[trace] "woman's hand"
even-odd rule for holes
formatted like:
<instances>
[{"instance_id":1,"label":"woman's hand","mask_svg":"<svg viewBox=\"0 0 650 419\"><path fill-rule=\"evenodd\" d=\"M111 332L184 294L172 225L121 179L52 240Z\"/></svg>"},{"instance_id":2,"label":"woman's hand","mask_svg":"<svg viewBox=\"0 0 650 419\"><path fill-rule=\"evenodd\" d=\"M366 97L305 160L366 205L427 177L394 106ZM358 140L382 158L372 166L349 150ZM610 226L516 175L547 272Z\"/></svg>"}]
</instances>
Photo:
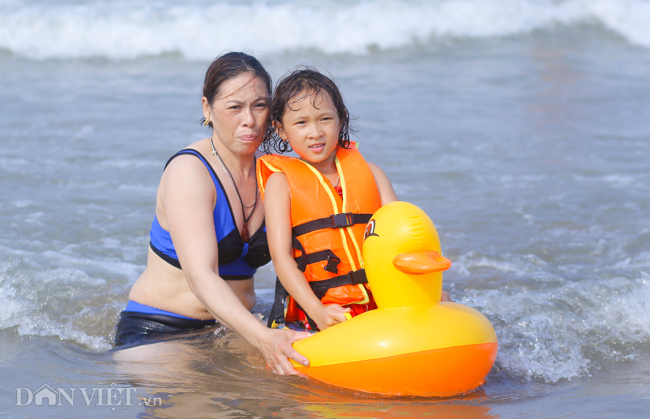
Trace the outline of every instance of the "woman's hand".
<instances>
[{"instance_id":1,"label":"woman's hand","mask_svg":"<svg viewBox=\"0 0 650 419\"><path fill-rule=\"evenodd\" d=\"M290 361L289 358L305 366L309 366L309 360L292 347L293 342L306 338L313 334L309 332L298 332L290 330L270 329L266 329L267 331L264 336L259 336L260 342L259 348L265 359L267 366L275 373L279 375L293 375L298 373Z\"/></svg>"},{"instance_id":2,"label":"woman's hand","mask_svg":"<svg viewBox=\"0 0 650 419\"><path fill-rule=\"evenodd\" d=\"M352 310L349 308L344 308L337 304L320 305L321 306L313 318L316 323L321 330L325 329L336 324L346 321L349 318L344 314L351 313Z\"/></svg>"}]
</instances>

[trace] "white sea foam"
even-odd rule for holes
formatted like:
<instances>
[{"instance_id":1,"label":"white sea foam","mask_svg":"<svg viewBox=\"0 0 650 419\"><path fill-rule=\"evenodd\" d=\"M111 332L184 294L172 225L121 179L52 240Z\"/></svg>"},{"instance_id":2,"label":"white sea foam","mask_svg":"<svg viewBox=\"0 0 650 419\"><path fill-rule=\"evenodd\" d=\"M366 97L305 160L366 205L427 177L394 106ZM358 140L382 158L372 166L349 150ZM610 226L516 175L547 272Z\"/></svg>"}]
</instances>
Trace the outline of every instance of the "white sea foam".
<instances>
[{"instance_id":1,"label":"white sea foam","mask_svg":"<svg viewBox=\"0 0 650 419\"><path fill-rule=\"evenodd\" d=\"M633 176L625 175L608 175L603 177L603 180L608 184L615 188L625 188L630 186L634 184L636 180Z\"/></svg>"},{"instance_id":2,"label":"white sea foam","mask_svg":"<svg viewBox=\"0 0 650 419\"><path fill-rule=\"evenodd\" d=\"M615 277L577 281L569 281L545 272L526 275L528 287L509 287L506 294L499 290L466 290L459 302L478 309L492 320L498 335L499 349L497 365L509 375L525 381L532 380L547 383L554 383L579 379L607 366L610 362L621 362L634 359L640 355L637 345L642 345L650 339L650 314L647 309L647 302L650 297L650 275L641 271L636 278ZM496 269L503 269L497 264L489 264ZM544 280L545 276L551 277L549 281Z\"/></svg>"},{"instance_id":3,"label":"white sea foam","mask_svg":"<svg viewBox=\"0 0 650 419\"><path fill-rule=\"evenodd\" d=\"M107 284L104 280L91 278L81 271L74 269L56 269L44 270L36 264L25 259L4 260L0 267L0 329L15 328L19 334L29 336L55 336L61 339L71 340L95 350L104 350L111 347L106 338L92 333L98 327L89 322L94 318L101 318L105 309L88 302L86 296L107 291ZM27 265L33 269L27 270Z\"/></svg>"},{"instance_id":4,"label":"white sea foam","mask_svg":"<svg viewBox=\"0 0 650 419\"><path fill-rule=\"evenodd\" d=\"M124 260L130 259L129 255L134 253L135 249L121 246L122 259L106 258L85 258L72 254L71 256L65 249L61 251L46 251L42 253L42 256L63 266L74 266L83 269L96 269L111 273L113 275L120 276L126 278L132 283L138 278L144 269L143 266L128 262ZM111 246L105 246L107 249ZM141 250L141 247L136 250Z\"/></svg>"},{"instance_id":5,"label":"white sea foam","mask_svg":"<svg viewBox=\"0 0 650 419\"><path fill-rule=\"evenodd\" d=\"M452 269L464 276L469 276L472 269L479 268L489 268L502 273L507 272L519 275L526 274L526 269L522 268L522 264L504 260L496 260L485 256L477 255L473 252L469 252L466 254L462 255L456 260L454 262Z\"/></svg>"},{"instance_id":6,"label":"white sea foam","mask_svg":"<svg viewBox=\"0 0 650 419\"><path fill-rule=\"evenodd\" d=\"M151 0L146 2L98 1L19 2L14 0L0 1L0 48L20 56L34 59L103 57L117 60L165 54L179 54L189 60L209 60L222 51L241 50L259 54L270 54L305 49L315 50L328 54L363 54L374 49L384 50L438 42L451 38L477 38L514 35L539 30L552 30L559 25L590 25L603 27L636 45L650 48L650 3L646 0L430 0L338 0L326 2L286 0L271 1L255 0L246 2L197 0L183 3L166 0Z\"/></svg>"},{"instance_id":7,"label":"white sea foam","mask_svg":"<svg viewBox=\"0 0 650 419\"><path fill-rule=\"evenodd\" d=\"M14 173L19 172L23 172L26 167L28 167L29 163L26 159L18 159L0 158L0 169L6 172L12 172Z\"/></svg>"},{"instance_id":8,"label":"white sea foam","mask_svg":"<svg viewBox=\"0 0 650 419\"><path fill-rule=\"evenodd\" d=\"M119 168L141 168L146 167L159 168L161 165L160 161L155 160L131 159L122 159L118 160L114 159L108 159L99 163L103 166Z\"/></svg>"}]
</instances>

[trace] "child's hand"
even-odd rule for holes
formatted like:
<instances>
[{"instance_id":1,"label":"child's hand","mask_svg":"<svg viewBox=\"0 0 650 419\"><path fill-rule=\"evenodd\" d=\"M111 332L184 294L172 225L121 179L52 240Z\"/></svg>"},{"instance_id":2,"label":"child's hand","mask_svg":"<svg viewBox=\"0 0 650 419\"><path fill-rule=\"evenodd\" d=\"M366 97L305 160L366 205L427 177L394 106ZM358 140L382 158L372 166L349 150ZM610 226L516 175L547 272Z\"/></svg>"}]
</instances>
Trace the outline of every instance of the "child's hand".
<instances>
[{"instance_id":1,"label":"child's hand","mask_svg":"<svg viewBox=\"0 0 650 419\"><path fill-rule=\"evenodd\" d=\"M352 310L349 308L344 308L337 304L330 304L328 305L323 305L317 314L314 319L320 329L323 330L329 327L347 320L349 317Z\"/></svg>"}]
</instances>

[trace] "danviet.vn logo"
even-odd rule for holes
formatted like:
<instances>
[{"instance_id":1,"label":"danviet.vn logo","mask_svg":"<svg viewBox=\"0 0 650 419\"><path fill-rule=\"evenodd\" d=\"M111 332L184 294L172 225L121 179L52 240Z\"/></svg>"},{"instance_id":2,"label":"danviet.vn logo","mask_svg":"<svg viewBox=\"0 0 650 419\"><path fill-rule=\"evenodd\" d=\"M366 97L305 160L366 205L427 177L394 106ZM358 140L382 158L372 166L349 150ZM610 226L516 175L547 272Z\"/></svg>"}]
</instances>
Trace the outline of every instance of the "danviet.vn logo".
<instances>
[{"instance_id":1,"label":"danviet.vn logo","mask_svg":"<svg viewBox=\"0 0 650 419\"><path fill-rule=\"evenodd\" d=\"M159 397L137 397L137 388L129 387L118 387L116 383L112 383L107 387L69 387L65 388L59 387L55 388L47 384L41 386L35 390L23 387L16 387L16 402L15 406L27 406L31 405L42 406L73 406L77 405L94 406L105 406L112 407L112 411L118 406L162 406L162 399Z\"/></svg>"}]
</instances>

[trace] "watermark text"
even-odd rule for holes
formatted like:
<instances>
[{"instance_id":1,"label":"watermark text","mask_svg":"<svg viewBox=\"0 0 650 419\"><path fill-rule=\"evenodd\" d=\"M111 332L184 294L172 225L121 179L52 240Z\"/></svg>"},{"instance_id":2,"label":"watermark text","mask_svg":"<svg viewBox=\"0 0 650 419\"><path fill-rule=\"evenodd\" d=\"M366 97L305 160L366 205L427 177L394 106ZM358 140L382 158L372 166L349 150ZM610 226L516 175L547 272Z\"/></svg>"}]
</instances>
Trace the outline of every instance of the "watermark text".
<instances>
[{"instance_id":1,"label":"watermark text","mask_svg":"<svg viewBox=\"0 0 650 419\"><path fill-rule=\"evenodd\" d=\"M143 397L139 398L137 395L137 388L129 387L119 387L113 382L109 387L69 387L65 388L59 387L54 388L46 383L35 390L23 387L16 387L16 401L15 406L27 406L31 405L42 406L73 406L77 405L94 406L105 406L112 407L114 411L116 406L162 406L162 399L159 397Z\"/></svg>"}]
</instances>

